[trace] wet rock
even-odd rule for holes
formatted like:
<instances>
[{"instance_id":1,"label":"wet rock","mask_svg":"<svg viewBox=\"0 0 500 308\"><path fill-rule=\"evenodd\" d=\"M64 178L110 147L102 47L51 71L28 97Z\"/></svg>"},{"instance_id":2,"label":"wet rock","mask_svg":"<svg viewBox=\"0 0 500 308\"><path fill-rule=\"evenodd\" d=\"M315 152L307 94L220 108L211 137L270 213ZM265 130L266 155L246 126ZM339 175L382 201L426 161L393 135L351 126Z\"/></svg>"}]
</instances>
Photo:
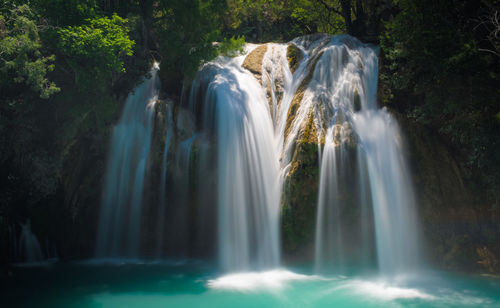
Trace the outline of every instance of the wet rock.
<instances>
[{"instance_id":1,"label":"wet rock","mask_svg":"<svg viewBox=\"0 0 500 308\"><path fill-rule=\"evenodd\" d=\"M290 44L287 48L287 58L290 69L292 73L294 73L298 67L303 57L302 51L294 44Z\"/></svg>"},{"instance_id":2,"label":"wet rock","mask_svg":"<svg viewBox=\"0 0 500 308\"><path fill-rule=\"evenodd\" d=\"M288 111L287 118L285 126L285 140L287 140L289 134L292 128L292 125L295 119L296 114L299 108L303 98L308 86L312 79L315 68L318 61L322 57L323 52L317 54L314 58L310 60L307 69L308 73L306 77L303 79L294 96Z\"/></svg>"},{"instance_id":3,"label":"wet rock","mask_svg":"<svg viewBox=\"0 0 500 308\"><path fill-rule=\"evenodd\" d=\"M283 247L284 253L290 256L299 255L302 257L312 253L312 246L314 242L314 236L319 176L318 147L318 137L313 117L311 112L307 122L301 130L297 139L295 149L289 170L286 175L282 198L282 216L281 220L282 226Z\"/></svg>"},{"instance_id":4,"label":"wet rock","mask_svg":"<svg viewBox=\"0 0 500 308\"><path fill-rule=\"evenodd\" d=\"M345 121L342 125L341 134L341 139L342 143L346 144L349 148L353 149L356 147L357 143L357 137L350 123Z\"/></svg>"},{"instance_id":5,"label":"wet rock","mask_svg":"<svg viewBox=\"0 0 500 308\"><path fill-rule=\"evenodd\" d=\"M260 81L262 77L262 63L263 59L268 47L267 44L264 44L259 46L249 53L242 64L243 68L247 69L254 74L256 78Z\"/></svg>"},{"instance_id":6,"label":"wet rock","mask_svg":"<svg viewBox=\"0 0 500 308\"><path fill-rule=\"evenodd\" d=\"M408 155L414 174L415 189L419 198L418 203L418 212L420 217L423 235L430 261L437 267L450 270L485 272L499 274L500 270L496 256L500 254L500 244L498 240L500 236L500 213L487 205L477 203L467 188L464 181L464 172L460 169L455 156L446 145L431 129L416 123L393 112L399 122L408 140Z\"/></svg>"},{"instance_id":7,"label":"wet rock","mask_svg":"<svg viewBox=\"0 0 500 308\"><path fill-rule=\"evenodd\" d=\"M479 258L478 264L480 264L485 271L492 273L498 273L500 269L499 270L500 263L495 255L486 246L482 246L475 249Z\"/></svg>"},{"instance_id":8,"label":"wet rock","mask_svg":"<svg viewBox=\"0 0 500 308\"><path fill-rule=\"evenodd\" d=\"M269 43L268 48L267 56L264 57L262 65L263 72L262 83L266 90L266 95L270 108L272 119L276 118L276 113L283 97L284 89L284 70L282 62L281 46L277 46Z\"/></svg>"},{"instance_id":9,"label":"wet rock","mask_svg":"<svg viewBox=\"0 0 500 308\"><path fill-rule=\"evenodd\" d=\"M361 110L361 100L358 89L355 90L353 105L355 113Z\"/></svg>"}]
</instances>

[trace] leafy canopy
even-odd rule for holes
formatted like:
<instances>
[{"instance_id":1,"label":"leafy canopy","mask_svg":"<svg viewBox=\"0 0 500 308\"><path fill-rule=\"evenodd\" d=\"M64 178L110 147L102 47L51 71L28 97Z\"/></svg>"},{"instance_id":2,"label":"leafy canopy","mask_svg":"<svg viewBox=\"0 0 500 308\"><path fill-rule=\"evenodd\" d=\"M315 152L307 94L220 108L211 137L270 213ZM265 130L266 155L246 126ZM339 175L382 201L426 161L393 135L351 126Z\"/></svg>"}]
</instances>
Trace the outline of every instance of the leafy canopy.
<instances>
[{"instance_id":1,"label":"leafy canopy","mask_svg":"<svg viewBox=\"0 0 500 308\"><path fill-rule=\"evenodd\" d=\"M55 58L53 55L45 57L42 53L38 27L35 22L35 17L33 13L27 5L20 5L11 9L5 14L0 16L0 88L4 94L18 92L16 88L16 84L25 86L39 94L40 98L47 98L51 95L59 91L55 84L47 79L46 74L54 69L53 62Z\"/></svg>"},{"instance_id":2,"label":"leafy canopy","mask_svg":"<svg viewBox=\"0 0 500 308\"><path fill-rule=\"evenodd\" d=\"M225 0L188 0L182 1L164 0L159 2L157 15L156 32L160 42L160 50L162 55L161 68L160 73L166 88L170 93L175 92L179 93L184 77L190 78L193 77L203 60L208 60L217 56L217 47L213 44L220 36L220 29L222 22L222 17L226 9L227 5Z\"/></svg>"},{"instance_id":3,"label":"leafy canopy","mask_svg":"<svg viewBox=\"0 0 500 308\"><path fill-rule=\"evenodd\" d=\"M120 73L125 72L124 59L127 56L132 56L135 42L129 38L128 34L129 30L127 26L128 21L113 13L112 17L102 17L86 20L86 24L78 26L72 26L59 30L60 40L59 44L60 52L64 54L67 62L75 70L75 77L78 81L78 75L81 71L86 78L104 83L112 78L113 73Z\"/></svg>"}]
</instances>

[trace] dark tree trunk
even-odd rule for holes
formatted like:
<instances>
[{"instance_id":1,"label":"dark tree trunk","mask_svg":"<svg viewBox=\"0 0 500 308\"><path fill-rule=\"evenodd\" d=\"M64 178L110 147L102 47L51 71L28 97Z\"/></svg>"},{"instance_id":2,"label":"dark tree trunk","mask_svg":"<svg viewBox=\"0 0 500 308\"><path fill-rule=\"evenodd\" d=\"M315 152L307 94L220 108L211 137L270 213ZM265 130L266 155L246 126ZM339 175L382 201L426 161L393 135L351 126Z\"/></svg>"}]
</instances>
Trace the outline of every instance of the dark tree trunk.
<instances>
[{"instance_id":1,"label":"dark tree trunk","mask_svg":"<svg viewBox=\"0 0 500 308\"><path fill-rule=\"evenodd\" d=\"M340 1L341 5L341 12L345 22L346 28L347 33L352 35L353 34L351 15L351 0L342 0Z\"/></svg>"}]
</instances>

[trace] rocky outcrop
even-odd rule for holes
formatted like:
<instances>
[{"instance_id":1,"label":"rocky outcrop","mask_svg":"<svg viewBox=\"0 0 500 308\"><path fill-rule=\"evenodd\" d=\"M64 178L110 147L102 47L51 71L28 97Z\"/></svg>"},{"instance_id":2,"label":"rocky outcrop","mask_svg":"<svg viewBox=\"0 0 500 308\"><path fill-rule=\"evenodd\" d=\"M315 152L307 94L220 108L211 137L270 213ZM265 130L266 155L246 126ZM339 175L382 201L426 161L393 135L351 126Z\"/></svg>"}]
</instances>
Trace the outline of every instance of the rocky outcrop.
<instances>
[{"instance_id":1,"label":"rocky outcrop","mask_svg":"<svg viewBox=\"0 0 500 308\"><path fill-rule=\"evenodd\" d=\"M302 51L294 44L290 44L287 48L287 54L286 54L291 73L293 73L296 71L303 57Z\"/></svg>"},{"instance_id":2,"label":"rocky outcrop","mask_svg":"<svg viewBox=\"0 0 500 308\"><path fill-rule=\"evenodd\" d=\"M408 140L408 152L413 171L418 199L419 211L426 250L430 262L436 266L444 269L464 271L476 271L488 273L500 273L498 258L500 254L500 211L487 204L479 204L476 198L470 193L464 180L463 173L456 160L457 158L437 135L427 128L403 117L399 116L399 120L404 130Z\"/></svg>"},{"instance_id":3,"label":"rocky outcrop","mask_svg":"<svg viewBox=\"0 0 500 308\"><path fill-rule=\"evenodd\" d=\"M303 258L311 254L314 241L314 235L318 192L319 174L318 136L312 112L307 121L301 130L297 139L289 171L287 172L284 183L282 198L282 216L281 220L282 228L282 238L284 254L292 258L299 256Z\"/></svg>"},{"instance_id":4,"label":"rocky outcrop","mask_svg":"<svg viewBox=\"0 0 500 308\"><path fill-rule=\"evenodd\" d=\"M247 69L254 74L256 78L260 81L262 80L262 63L265 53L266 55L267 49L267 44L265 44L257 47L251 52L247 55L242 65L243 68Z\"/></svg>"},{"instance_id":5,"label":"rocky outcrop","mask_svg":"<svg viewBox=\"0 0 500 308\"><path fill-rule=\"evenodd\" d=\"M308 86L313 76L314 70L318 61L321 57L323 53L319 53L314 58L309 61L307 69L308 73L302 81L293 98L290 106L288 111L285 128L285 140L287 139L293 124L296 115Z\"/></svg>"}]
</instances>

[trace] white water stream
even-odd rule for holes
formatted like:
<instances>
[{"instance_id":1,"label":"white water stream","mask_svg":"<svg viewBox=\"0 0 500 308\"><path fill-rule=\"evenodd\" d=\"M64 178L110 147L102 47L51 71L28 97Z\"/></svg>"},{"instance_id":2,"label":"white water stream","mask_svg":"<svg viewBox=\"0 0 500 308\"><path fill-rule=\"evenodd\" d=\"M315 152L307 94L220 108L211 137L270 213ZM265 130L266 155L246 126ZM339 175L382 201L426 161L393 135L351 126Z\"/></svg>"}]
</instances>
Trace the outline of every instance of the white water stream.
<instances>
[{"instance_id":1,"label":"white water stream","mask_svg":"<svg viewBox=\"0 0 500 308\"><path fill-rule=\"evenodd\" d=\"M136 258L140 256L140 240L142 209L142 203L146 168L150 150L154 116L154 108L158 97L160 86L157 74L159 67L156 63L151 71L151 77L144 80L128 97L121 117L113 130L107 165L102 201L96 250L96 256L100 258L107 257L121 257Z\"/></svg>"}]
</instances>

